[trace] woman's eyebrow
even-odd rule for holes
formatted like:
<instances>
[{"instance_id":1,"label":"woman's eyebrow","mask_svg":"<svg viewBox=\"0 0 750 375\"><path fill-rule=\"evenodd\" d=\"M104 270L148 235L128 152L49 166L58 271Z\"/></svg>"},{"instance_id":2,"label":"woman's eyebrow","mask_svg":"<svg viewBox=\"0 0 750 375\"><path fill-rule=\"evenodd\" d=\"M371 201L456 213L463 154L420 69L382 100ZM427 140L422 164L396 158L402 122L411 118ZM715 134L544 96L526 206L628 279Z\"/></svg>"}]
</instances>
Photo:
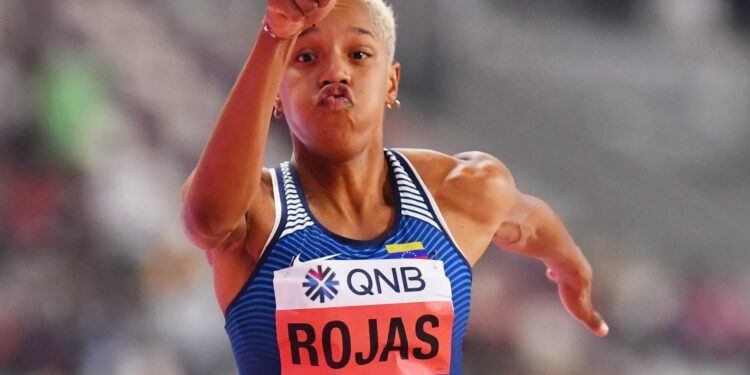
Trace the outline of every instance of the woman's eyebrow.
<instances>
[{"instance_id":1,"label":"woman's eyebrow","mask_svg":"<svg viewBox=\"0 0 750 375\"><path fill-rule=\"evenodd\" d=\"M317 32L320 30L314 25L310 27L301 32L298 36L298 38L300 38L312 32Z\"/></svg>"},{"instance_id":2,"label":"woman's eyebrow","mask_svg":"<svg viewBox=\"0 0 750 375\"><path fill-rule=\"evenodd\" d=\"M366 35L374 39L376 39L375 38L374 34L370 31L364 28L360 27L352 27L347 31L352 32L354 32L361 35ZM311 33L318 33L319 29L315 26L311 26L303 31L298 35L298 38L300 38Z\"/></svg>"},{"instance_id":3,"label":"woman's eyebrow","mask_svg":"<svg viewBox=\"0 0 750 375\"><path fill-rule=\"evenodd\" d=\"M373 33L366 29L361 27L353 27L349 29L349 31L358 33L359 34L363 35L367 35L374 39L375 39Z\"/></svg>"}]
</instances>

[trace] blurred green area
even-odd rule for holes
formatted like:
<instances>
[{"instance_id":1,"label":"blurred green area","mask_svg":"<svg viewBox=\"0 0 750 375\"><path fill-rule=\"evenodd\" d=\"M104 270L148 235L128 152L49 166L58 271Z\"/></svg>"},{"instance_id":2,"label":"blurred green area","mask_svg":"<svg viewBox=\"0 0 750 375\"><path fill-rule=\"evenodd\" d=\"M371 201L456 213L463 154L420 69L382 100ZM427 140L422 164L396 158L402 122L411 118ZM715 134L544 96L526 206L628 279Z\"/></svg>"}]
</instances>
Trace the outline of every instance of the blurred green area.
<instances>
[{"instance_id":1,"label":"blurred green area","mask_svg":"<svg viewBox=\"0 0 750 375\"><path fill-rule=\"evenodd\" d=\"M80 164L84 161L87 142L92 142L92 133L97 127L105 125L98 120L105 102L104 98L106 94L103 82L103 78L90 63L80 58L64 56L51 58L51 66L44 66L39 74L39 86L37 90L40 94L39 107L38 112L44 135L48 140L52 150L69 163L76 165Z\"/></svg>"}]
</instances>

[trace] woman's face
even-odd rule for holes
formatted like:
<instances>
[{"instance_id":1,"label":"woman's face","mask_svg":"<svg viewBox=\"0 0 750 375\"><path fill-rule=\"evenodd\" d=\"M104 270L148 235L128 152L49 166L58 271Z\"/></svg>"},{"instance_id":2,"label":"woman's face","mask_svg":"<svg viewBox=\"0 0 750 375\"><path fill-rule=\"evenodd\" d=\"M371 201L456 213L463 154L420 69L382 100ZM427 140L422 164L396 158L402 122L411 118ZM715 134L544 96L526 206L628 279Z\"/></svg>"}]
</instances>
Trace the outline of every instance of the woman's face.
<instances>
[{"instance_id":1,"label":"woman's face","mask_svg":"<svg viewBox=\"0 0 750 375\"><path fill-rule=\"evenodd\" d=\"M390 64L386 42L377 32L367 7L358 0L340 0L326 18L300 35L293 50L288 69L283 78L279 97L293 137L309 151L337 159L357 154L374 141L382 142L382 125L385 105L396 98L400 67L398 63Z\"/></svg>"}]
</instances>

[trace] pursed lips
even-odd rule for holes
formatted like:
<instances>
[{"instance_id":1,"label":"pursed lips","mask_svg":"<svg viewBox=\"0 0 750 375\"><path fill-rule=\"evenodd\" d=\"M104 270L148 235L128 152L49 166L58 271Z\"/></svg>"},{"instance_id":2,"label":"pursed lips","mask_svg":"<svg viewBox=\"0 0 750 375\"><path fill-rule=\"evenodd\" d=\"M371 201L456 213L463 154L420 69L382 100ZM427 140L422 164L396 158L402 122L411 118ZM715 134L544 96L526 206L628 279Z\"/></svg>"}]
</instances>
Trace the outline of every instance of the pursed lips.
<instances>
[{"instance_id":1,"label":"pursed lips","mask_svg":"<svg viewBox=\"0 0 750 375\"><path fill-rule=\"evenodd\" d=\"M340 83L331 83L326 85L321 89L316 98L316 103L320 106L325 106L334 109L351 106L353 102L351 89L346 84Z\"/></svg>"}]
</instances>

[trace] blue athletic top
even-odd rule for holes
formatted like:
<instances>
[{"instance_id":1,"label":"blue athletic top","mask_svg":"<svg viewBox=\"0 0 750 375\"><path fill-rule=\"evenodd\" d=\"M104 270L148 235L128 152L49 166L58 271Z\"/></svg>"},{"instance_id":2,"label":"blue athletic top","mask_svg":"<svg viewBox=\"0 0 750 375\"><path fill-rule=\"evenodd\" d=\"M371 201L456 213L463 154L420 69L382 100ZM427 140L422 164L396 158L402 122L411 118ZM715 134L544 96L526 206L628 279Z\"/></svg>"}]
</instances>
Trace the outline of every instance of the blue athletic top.
<instances>
[{"instance_id":1,"label":"blue athletic top","mask_svg":"<svg viewBox=\"0 0 750 375\"><path fill-rule=\"evenodd\" d=\"M311 212L294 171L289 162L284 162L272 171L272 176L276 215L273 229L266 243L258 263L245 285L226 309L226 330L229 336L240 374L281 374L280 348L277 340L276 303L273 279L275 271L287 268L295 261L307 261L333 256L337 260L385 259L397 257L415 257L442 261L450 285L454 316L451 334L450 375L461 374L462 346L469 314L472 275L470 266L449 231L435 201L412 165L403 155L393 150L385 149L385 154L396 207L395 221L388 232L372 240L354 240L337 235L318 222ZM419 243L419 247L410 252L394 253L385 248L391 244L408 244Z\"/></svg>"}]
</instances>

